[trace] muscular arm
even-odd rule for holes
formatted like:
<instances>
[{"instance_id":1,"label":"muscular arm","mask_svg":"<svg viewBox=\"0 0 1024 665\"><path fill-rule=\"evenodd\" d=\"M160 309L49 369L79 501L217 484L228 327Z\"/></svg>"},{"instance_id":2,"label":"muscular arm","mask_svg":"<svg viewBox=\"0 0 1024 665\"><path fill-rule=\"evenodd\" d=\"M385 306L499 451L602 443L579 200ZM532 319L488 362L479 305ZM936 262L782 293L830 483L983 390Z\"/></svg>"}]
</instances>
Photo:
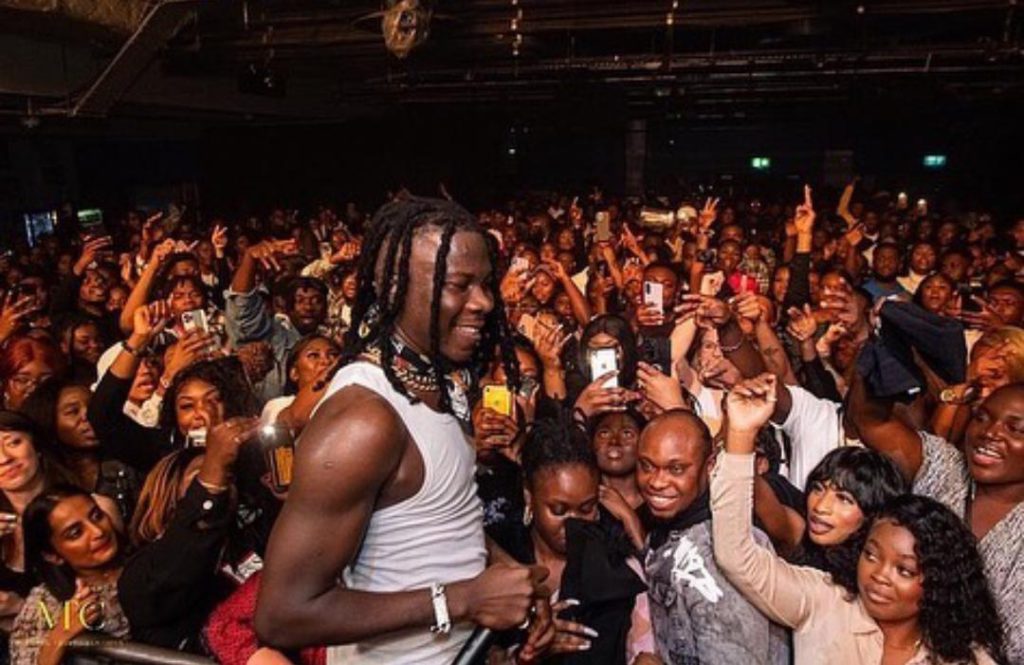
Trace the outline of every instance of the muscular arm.
<instances>
[{"instance_id":1,"label":"muscular arm","mask_svg":"<svg viewBox=\"0 0 1024 665\"><path fill-rule=\"evenodd\" d=\"M297 648L310 645L346 643L415 626L426 628L435 620L427 589L392 593L371 593L346 589L337 582L340 572L353 561L380 493L399 467L409 436L392 410L377 397L356 386L341 390L327 402L306 429L296 452L295 482L270 538L255 619L257 633L262 641L277 648Z\"/></svg>"}]
</instances>

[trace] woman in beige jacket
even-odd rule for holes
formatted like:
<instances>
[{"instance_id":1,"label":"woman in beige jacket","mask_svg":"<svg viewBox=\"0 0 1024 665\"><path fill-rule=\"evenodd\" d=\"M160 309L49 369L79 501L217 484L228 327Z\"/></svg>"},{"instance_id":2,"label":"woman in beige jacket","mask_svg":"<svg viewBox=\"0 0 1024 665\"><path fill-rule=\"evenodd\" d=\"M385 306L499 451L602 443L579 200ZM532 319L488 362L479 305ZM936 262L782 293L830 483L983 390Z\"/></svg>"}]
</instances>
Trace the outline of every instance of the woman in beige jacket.
<instances>
[{"instance_id":1,"label":"woman in beige jacket","mask_svg":"<svg viewBox=\"0 0 1024 665\"><path fill-rule=\"evenodd\" d=\"M717 461L711 483L715 561L733 584L768 617L793 629L796 665L816 664L845 665L859 664L884 665L966 663L986 665L1002 660L1002 629L973 537L960 519L936 501L911 495L896 498L876 517L857 564L856 588L843 588L822 571L792 565L756 544L751 535L754 441L758 429L767 421L774 407L775 376L763 375L736 385L727 398L728 427L725 452Z\"/></svg>"}]
</instances>

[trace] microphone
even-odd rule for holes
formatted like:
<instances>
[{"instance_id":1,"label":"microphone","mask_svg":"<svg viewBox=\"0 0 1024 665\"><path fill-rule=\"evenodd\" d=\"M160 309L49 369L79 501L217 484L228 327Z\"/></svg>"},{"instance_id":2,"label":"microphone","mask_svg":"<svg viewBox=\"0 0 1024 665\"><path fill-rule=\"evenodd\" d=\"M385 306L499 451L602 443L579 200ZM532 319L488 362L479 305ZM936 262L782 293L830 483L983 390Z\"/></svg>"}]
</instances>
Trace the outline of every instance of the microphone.
<instances>
[{"instance_id":1,"label":"microphone","mask_svg":"<svg viewBox=\"0 0 1024 665\"><path fill-rule=\"evenodd\" d=\"M470 665L479 657L484 655L489 647L495 636L494 632L490 629L482 626L476 626L473 631L451 665Z\"/></svg>"}]
</instances>

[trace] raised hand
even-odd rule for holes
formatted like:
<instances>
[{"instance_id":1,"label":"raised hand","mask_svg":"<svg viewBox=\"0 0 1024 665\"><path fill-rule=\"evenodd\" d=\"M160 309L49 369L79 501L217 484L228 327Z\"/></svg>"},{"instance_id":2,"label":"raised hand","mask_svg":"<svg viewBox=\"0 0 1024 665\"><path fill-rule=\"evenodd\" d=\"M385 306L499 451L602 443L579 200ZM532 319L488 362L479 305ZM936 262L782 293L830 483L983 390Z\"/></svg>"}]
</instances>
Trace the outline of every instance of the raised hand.
<instances>
[{"instance_id":1,"label":"raised hand","mask_svg":"<svg viewBox=\"0 0 1024 665\"><path fill-rule=\"evenodd\" d=\"M11 289L5 297L3 307L0 311L0 341L8 339L20 328L25 319L37 309L37 302L35 296L26 296L19 298L15 295L15 290Z\"/></svg>"},{"instance_id":2,"label":"raised hand","mask_svg":"<svg viewBox=\"0 0 1024 665\"><path fill-rule=\"evenodd\" d=\"M166 300L158 300L136 309L133 315L133 334L145 339L147 343L163 330L172 318L169 305Z\"/></svg>"},{"instance_id":3,"label":"raised hand","mask_svg":"<svg viewBox=\"0 0 1024 665\"><path fill-rule=\"evenodd\" d=\"M241 447L256 436L260 426L259 418L243 417L234 417L226 420L209 428L206 441L206 449L198 477L206 484L223 487L229 479L231 470L237 460Z\"/></svg>"},{"instance_id":4,"label":"raised hand","mask_svg":"<svg viewBox=\"0 0 1024 665\"><path fill-rule=\"evenodd\" d=\"M271 240L265 240L250 247L248 251L250 256L261 264L265 269L277 272L281 270L280 264L277 258L279 256L293 256L299 253L298 247L295 239L281 240L269 239Z\"/></svg>"},{"instance_id":5,"label":"raised hand","mask_svg":"<svg viewBox=\"0 0 1024 665\"><path fill-rule=\"evenodd\" d=\"M501 294L503 301L507 304L513 304L518 303L533 286L535 280L531 275L531 271L528 265L519 265L511 268L505 275L502 280L500 287Z\"/></svg>"},{"instance_id":6,"label":"raised hand","mask_svg":"<svg viewBox=\"0 0 1024 665\"><path fill-rule=\"evenodd\" d=\"M74 274L81 276L88 267L94 263L99 255L110 248L112 244L112 239L108 236L103 236L92 238L85 242L81 255L73 268Z\"/></svg>"},{"instance_id":7,"label":"raised hand","mask_svg":"<svg viewBox=\"0 0 1024 665\"><path fill-rule=\"evenodd\" d=\"M728 417L728 428L730 435L734 433L755 433L768 422L775 408L776 398L776 376L770 373L765 373L756 377L739 382L730 391L726 399L726 410Z\"/></svg>"},{"instance_id":8,"label":"raised hand","mask_svg":"<svg viewBox=\"0 0 1024 665\"><path fill-rule=\"evenodd\" d=\"M817 329L817 322L814 317L811 308L809 304L805 304L802 310L793 306L788 310L789 320L787 331L789 336L798 342L804 342L812 339Z\"/></svg>"},{"instance_id":9,"label":"raised hand","mask_svg":"<svg viewBox=\"0 0 1024 665\"><path fill-rule=\"evenodd\" d=\"M805 184L804 189L804 202L796 207L794 223L796 228L797 234L808 235L812 233L816 214L814 210L810 186Z\"/></svg>"},{"instance_id":10,"label":"raised hand","mask_svg":"<svg viewBox=\"0 0 1024 665\"><path fill-rule=\"evenodd\" d=\"M532 340L535 350L545 368L557 369L561 367L561 352L570 338L570 334L564 333L562 325L552 327L543 325L538 321L534 334L535 339Z\"/></svg>"},{"instance_id":11,"label":"raised hand","mask_svg":"<svg viewBox=\"0 0 1024 665\"><path fill-rule=\"evenodd\" d=\"M355 242L345 242L338 251L331 255L330 260L332 264L339 264L346 263L353 260L358 256L360 249L359 243Z\"/></svg>"},{"instance_id":12,"label":"raised hand","mask_svg":"<svg viewBox=\"0 0 1024 665\"><path fill-rule=\"evenodd\" d=\"M736 315L753 323L757 323L763 317L764 311L756 294L750 292L746 292L738 295L730 300L729 305Z\"/></svg>"},{"instance_id":13,"label":"raised hand","mask_svg":"<svg viewBox=\"0 0 1024 665\"><path fill-rule=\"evenodd\" d=\"M163 241L153 250L151 263L157 266L161 265L176 249L176 241L172 239L167 239Z\"/></svg>"},{"instance_id":14,"label":"raised hand","mask_svg":"<svg viewBox=\"0 0 1024 665\"><path fill-rule=\"evenodd\" d=\"M678 380L661 372L655 367L643 362L639 362L637 372L637 383L640 391L643 396L661 410L668 410L680 408L687 408L687 404L683 397L682 390Z\"/></svg>"},{"instance_id":15,"label":"raised hand","mask_svg":"<svg viewBox=\"0 0 1024 665\"><path fill-rule=\"evenodd\" d=\"M698 217L698 223L701 231L707 231L713 224L716 220L718 215L718 205L721 199L708 197L703 207L700 211Z\"/></svg>"},{"instance_id":16,"label":"raised hand","mask_svg":"<svg viewBox=\"0 0 1024 665\"><path fill-rule=\"evenodd\" d=\"M218 224L214 226L211 236L211 243L214 248L217 257L222 258L228 245L228 237L227 228Z\"/></svg>"},{"instance_id":17,"label":"raised hand","mask_svg":"<svg viewBox=\"0 0 1024 665\"><path fill-rule=\"evenodd\" d=\"M975 328L985 331L1006 325L1005 321L1001 318L989 304L980 297L971 295L971 300L975 302L979 307L979 311L972 311L962 308L959 314L959 318L969 326Z\"/></svg>"},{"instance_id":18,"label":"raised hand","mask_svg":"<svg viewBox=\"0 0 1024 665\"><path fill-rule=\"evenodd\" d=\"M620 387L610 388L604 388L605 382L617 375L617 372L609 372L597 377L581 392L576 401L574 409L580 411L588 420L601 413L617 411L625 411L627 403L634 397L632 392Z\"/></svg>"},{"instance_id":19,"label":"raised hand","mask_svg":"<svg viewBox=\"0 0 1024 665\"><path fill-rule=\"evenodd\" d=\"M675 313L679 322L693 317L697 325L703 328L718 328L726 324L732 318L732 312L726 303L713 297L693 294L683 295L681 304L675 307Z\"/></svg>"}]
</instances>

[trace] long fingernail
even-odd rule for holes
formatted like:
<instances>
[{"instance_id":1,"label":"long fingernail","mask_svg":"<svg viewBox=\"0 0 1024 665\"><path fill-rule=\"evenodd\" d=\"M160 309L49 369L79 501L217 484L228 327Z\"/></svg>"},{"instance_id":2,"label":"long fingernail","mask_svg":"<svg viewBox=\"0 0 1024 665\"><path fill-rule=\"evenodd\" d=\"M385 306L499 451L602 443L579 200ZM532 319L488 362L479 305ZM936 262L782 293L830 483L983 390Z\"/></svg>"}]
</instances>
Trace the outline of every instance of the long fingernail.
<instances>
[{"instance_id":1,"label":"long fingernail","mask_svg":"<svg viewBox=\"0 0 1024 665\"><path fill-rule=\"evenodd\" d=\"M591 647L591 643L590 641L586 641L582 643L577 647L577 650L581 651L585 651L590 649Z\"/></svg>"},{"instance_id":2,"label":"long fingernail","mask_svg":"<svg viewBox=\"0 0 1024 665\"><path fill-rule=\"evenodd\" d=\"M595 630L589 627L583 627L582 633L588 636L595 639L599 637L599 633Z\"/></svg>"},{"instance_id":3,"label":"long fingernail","mask_svg":"<svg viewBox=\"0 0 1024 665\"><path fill-rule=\"evenodd\" d=\"M566 599L563 601L567 606L571 607L575 607L580 605L581 603L579 600L575 599Z\"/></svg>"}]
</instances>

